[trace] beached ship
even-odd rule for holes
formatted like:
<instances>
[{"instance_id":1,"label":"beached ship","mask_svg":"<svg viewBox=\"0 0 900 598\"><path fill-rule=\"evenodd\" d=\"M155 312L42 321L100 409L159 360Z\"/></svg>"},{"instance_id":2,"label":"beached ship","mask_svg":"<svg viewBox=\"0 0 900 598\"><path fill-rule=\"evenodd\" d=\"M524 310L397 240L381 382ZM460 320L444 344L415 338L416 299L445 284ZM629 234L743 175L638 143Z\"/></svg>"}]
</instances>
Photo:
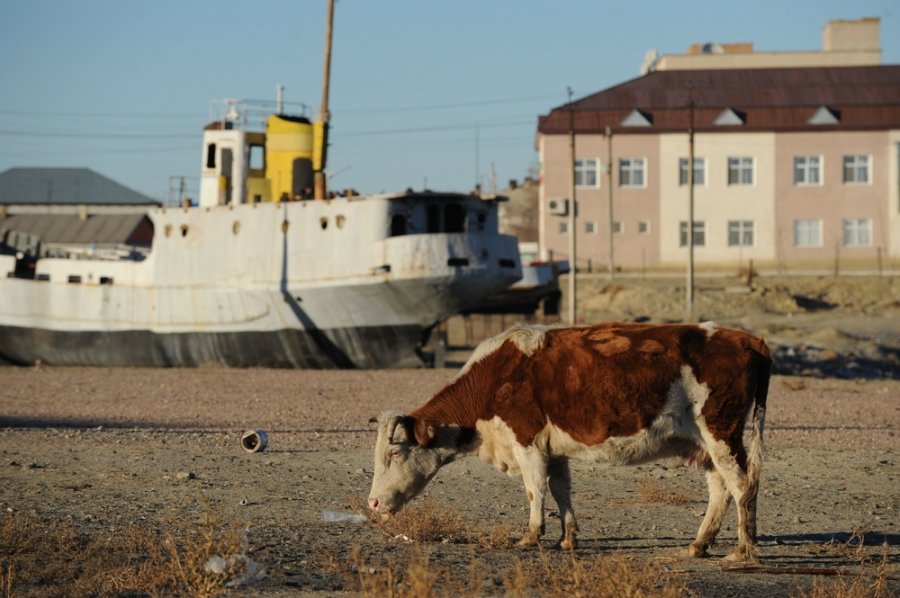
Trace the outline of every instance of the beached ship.
<instances>
[{"instance_id":1,"label":"beached ship","mask_svg":"<svg viewBox=\"0 0 900 598\"><path fill-rule=\"evenodd\" d=\"M37 234L17 230L16 217L27 221L27 210L5 205L0 216L0 359L19 364L130 366L342 367L371 368L417 366L423 363L422 349L434 325L516 282L523 275L515 237L498 234L498 198L426 191L360 196L354 192L326 192L326 152L328 145L328 86L333 2L329 1L322 105L316 122L301 114L286 115L280 96L277 107L256 127L246 102L226 101L204 131L199 205L150 209L131 224L128 246L52 246ZM115 217L80 206L67 216L75 223ZM40 210L42 219L67 217L48 208Z\"/></svg>"},{"instance_id":2,"label":"beached ship","mask_svg":"<svg viewBox=\"0 0 900 598\"><path fill-rule=\"evenodd\" d=\"M377 368L421 365L422 348L434 325L516 282L522 275L516 238L498 233L498 198L426 191L360 196L351 191L313 200L316 124L301 116L269 115L263 132L246 125L246 109L234 102L225 104L223 115L205 128L199 206L147 209L144 226L149 245L134 244L126 250L42 251L38 238L25 250L10 243L13 231L0 220L0 239L9 250L0 261L0 357L15 363L121 366L199 366L344 367ZM72 212L70 219L103 218L83 208ZM17 212L10 206L4 218L9 222Z\"/></svg>"}]
</instances>

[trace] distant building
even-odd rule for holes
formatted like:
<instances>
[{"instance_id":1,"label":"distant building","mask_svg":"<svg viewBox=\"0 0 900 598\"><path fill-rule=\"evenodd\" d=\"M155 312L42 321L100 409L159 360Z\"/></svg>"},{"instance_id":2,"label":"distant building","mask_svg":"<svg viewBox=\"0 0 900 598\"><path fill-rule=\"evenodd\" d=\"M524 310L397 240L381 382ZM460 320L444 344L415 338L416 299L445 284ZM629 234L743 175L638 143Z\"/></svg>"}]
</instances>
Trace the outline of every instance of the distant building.
<instances>
[{"instance_id":1,"label":"distant building","mask_svg":"<svg viewBox=\"0 0 900 598\"><path fill-rule=\"evenodd\" d=\"M13 168L0 173L0 204L13 205L125 205L160 206L160 202L133 190L87 168Z\"/></svg>"},{"instance_id":2,"label":"distant building","mask_svg":"<svg viewBox=\"0 0 900 598\"><path fill-rule=\"evenodd\" d=\"M149 249L153 236L153 225L145 213L148 208L162 205L158 201L141 194L87 168L12 168L0 174L0 253L21 253L32 258L73 256L82 254L93 256L101 255L118 256L123 254L144 253Z\"/></svg>"},{"instance_id":3,"label":"distant building","mask_svg":"<svg viewBox=\"0 0 900 598\"><path fill-rule=\"evenodd\" d=\"M822 30L822 51L755 51L752 43L705 43L692 45L685 54L673 54L658 56L655 51L649 52L641 68L641 74L663 70L685 70L751 68L785 68L839 66L872 66L881 64L880 31L880 18L864 18L857 20L833 20L828 22Z\"/></svg>"},{"instance_id":4,"label":"distant building","mask_svg":"<svg viewBox=\"0 0 900 598\"><path fill-rule=\"evenodd\" d=\"M543 173L540 189L540 245L545 258L568 259L568 215L572 167L569 155L569 123L574 123L576 142L577 261L579 268L605 269L609 261L609 238L612 230L614 268L627 270L683 268L687 261L689 197L691 188L688 184L689 130L694 130L694 224L695 262L699 268L736 270L753 260L756 267L784 270L899 267L900 259L900 65L875 66L653 70L646 75L554 109L539 119L537 142Z\"/></svg>"}]
</instances>

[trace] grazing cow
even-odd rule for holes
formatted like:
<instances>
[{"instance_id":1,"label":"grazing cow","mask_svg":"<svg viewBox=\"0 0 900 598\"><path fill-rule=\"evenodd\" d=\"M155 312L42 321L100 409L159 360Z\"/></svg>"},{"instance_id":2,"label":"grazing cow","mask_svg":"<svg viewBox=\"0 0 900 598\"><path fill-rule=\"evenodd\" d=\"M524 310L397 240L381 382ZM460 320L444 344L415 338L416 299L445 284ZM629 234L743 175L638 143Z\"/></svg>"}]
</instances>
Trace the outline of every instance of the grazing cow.
<instances>
[{"instance_id":1,"label":"grazing cow","mask_svg":"<svg viewBox=\"0 0 900 598\"><path fill-rule=\"evenodd\" d=\"M691 556L704 556L715 538L732 497L738 509L738 545L729 560L756 559L756 502L761 462L764 415L771 365L770 353L764 341L745 332L704 325L659 325L613 323L586 327L558 328L520 325L482 343L455 379L410 415L383 413L379 418L372 489L368 501L371 510L387 514L395 512L420 492L442 466L461 456L474 454L511 475L522 475L530 507L529 527L521 540L521 545L536 545L544 529L544 504L547 487L558 505L562 526L561 548L574 548L577 526L571 504L569 458L589 458L620 464L639 464L663 457L678 456L705 467L709 497L705 518L687 552ZM743 442L744 426L752 410L752 436L747 450Z\"/></svg>"}]
</instances>

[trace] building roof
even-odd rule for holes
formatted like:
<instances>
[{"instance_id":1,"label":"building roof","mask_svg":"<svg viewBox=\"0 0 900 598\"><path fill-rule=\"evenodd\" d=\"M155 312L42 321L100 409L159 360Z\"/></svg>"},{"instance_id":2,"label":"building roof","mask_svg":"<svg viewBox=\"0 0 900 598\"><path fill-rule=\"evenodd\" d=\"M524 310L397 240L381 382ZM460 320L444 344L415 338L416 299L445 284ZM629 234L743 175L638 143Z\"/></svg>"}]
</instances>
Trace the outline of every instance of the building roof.
<instances>
[{"instance_id":1,"label":"building roof","mask_svg":"<svg viewBox=\"0 0 900 598\"><path fill-rule=\"evenodd\" d=\"M0 242L4 237L7 231L21 233L38 238L47 243L73 245L89 245L93 243L99 245L132 243L134 234L147 218L146 214L140 213L105 214L92 214L82 217L77 214L40 214L26 213L22 214L9 215L0 220Z\"/></svg>"},{"instance_id":2,"label":"building roof","mask_svg":"<svg viewBox=\"0 0 900 598\"><path fill-rule=\"evenodd\" d=\"M75 204L102 205L161 205L161 202L130 189L88 168L13 168L0 173L0 204L70 205Z\"/></svg>"},{"instance_id":3,"label":"building roof","mask_svg":"<svg viewBox=\"0 0 900 598\"><path fill-rule=\"evenodd\" d=\"M538 132L544 134L568 133L572 117L576 133L602 133L608 125L616 132L657 134L662 132L685 131L691 126L691 111L695 130L731 132L737 131L858 130L900 129L900 65L858 67L786 68L673 71L656 71L553 109L549 114L539 117ZM809 121L823 106L834 114L836 122L814 124ZM714 124L724 111L730 110L739 118L738 124ZM636 110L645 117L643 124L631 114Z\"/></svg>"}]
</instances>

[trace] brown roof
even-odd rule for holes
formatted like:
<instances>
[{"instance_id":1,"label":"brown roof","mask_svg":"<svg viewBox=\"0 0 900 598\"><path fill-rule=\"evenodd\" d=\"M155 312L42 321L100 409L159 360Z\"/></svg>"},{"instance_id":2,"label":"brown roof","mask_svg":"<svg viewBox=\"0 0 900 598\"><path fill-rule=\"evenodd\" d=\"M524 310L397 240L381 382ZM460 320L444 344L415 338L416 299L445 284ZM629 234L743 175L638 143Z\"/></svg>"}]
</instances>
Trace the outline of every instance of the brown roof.
<instances>
[{"instance_id":1,"label":"brown roof","mask_svg":"<svg viewBox=\"0 0 900 598\"><path fill-rule=\"evenodd\" d=\"M545 134L563 134L569 131L570 107L574 109L575 131L601 133L608 125L616 132L655 134L686 129L690 126L690 104L694 109L694 126L696 130L731 132L736 130L755 131L900 129L900 64L863 67L788 68L673 71L657 71L553 109L549 114L539 117L538 132ZM810 125L807 121L823 105L839 116L838 124ZM640 110L652 124L647 127L623 127L620 122L634 110ZM728 107L744 118L744 125L714 125L715 121Z\"/></svg>"}]
</instances>

